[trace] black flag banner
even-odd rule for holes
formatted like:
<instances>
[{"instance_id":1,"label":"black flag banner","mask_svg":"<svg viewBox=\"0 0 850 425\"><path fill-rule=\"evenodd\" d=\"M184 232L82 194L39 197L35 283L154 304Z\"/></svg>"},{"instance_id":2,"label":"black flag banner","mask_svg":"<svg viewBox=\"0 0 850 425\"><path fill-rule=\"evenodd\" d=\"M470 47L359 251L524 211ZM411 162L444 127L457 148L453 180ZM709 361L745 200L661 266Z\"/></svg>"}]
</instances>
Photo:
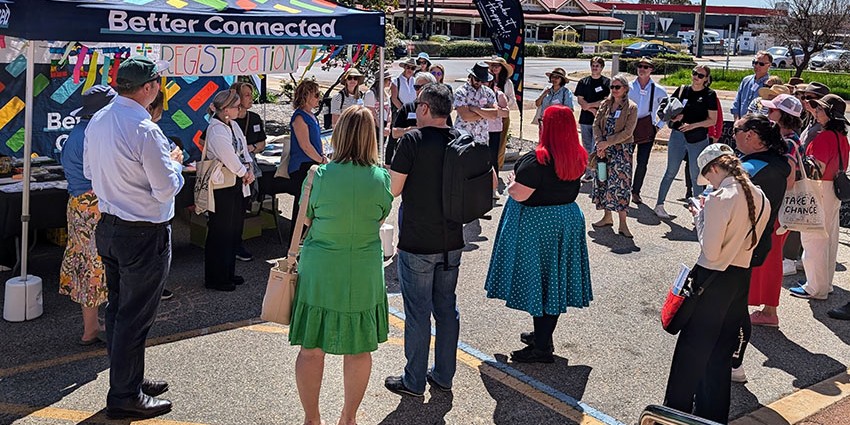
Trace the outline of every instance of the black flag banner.
<instances>
[{"instance_id":1,"label":"black flag banner","mask_svg":"<svg viewBox=\"0 0 850 425\"><path fill-rule=\"evenodd\" d=\"M514 71L511 77L515 90L516 99L522 113L525 42L524 33L525 29L523 11L519 0L474 0L482 18L486 29L489 34L497 55L504 58Z\"/></svg>"}]
</instances>

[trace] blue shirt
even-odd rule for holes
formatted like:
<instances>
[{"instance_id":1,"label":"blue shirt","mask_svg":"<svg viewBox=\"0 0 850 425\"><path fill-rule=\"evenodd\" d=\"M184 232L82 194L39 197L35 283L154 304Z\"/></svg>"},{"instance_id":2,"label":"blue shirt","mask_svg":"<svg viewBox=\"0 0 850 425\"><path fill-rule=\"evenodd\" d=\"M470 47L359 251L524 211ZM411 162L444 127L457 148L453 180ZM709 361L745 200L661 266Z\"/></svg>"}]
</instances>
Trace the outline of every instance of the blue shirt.
<instances>
[{"instance_id":1,"label":"blue shirt","mask_svg":"<svg viewBox=\"0 0 850 425\"><path fill-rule=\"evenodd\" d=\"M749 105L758 95L758 90L763 87L770 76L766 74L758 80L755 79L755 74L744 77L739 87L730 112L735 116L742 116L746 115Z\"/></svg>"},{"instance_id":2,"label":"blue shirt","mask_svg":"<svg viewBox=\"0 0 850 425\"><path fill-rule=\"evenodd\" d=\"M149 113L137 101L119 95L113 102L94 115L85 131L85 139L92 142L84 144L84 171L87 178L91 179L94 191L98 198L100 211L128 221L142 221L160 223L170 220L174 214L174 197L183 186L182 165L170 159L170 143L161 130L151 119Z\"/></svg>"},{"instance_id":3,"label":"blue shirt","mask_svg":"<svg viewBox=\"0 0 850 425\"><path fill-rule=\"evenodd\" d=\"M78 124L74 127L66 140L61 153L61 161L68 184L67 189L71 196L79 196L91 190L92 190L92 183L84 174L84 164L83 157L84 151L85 131L89 121L88 119L81 119Z\"/></svg>"},{"instance_id":4,"label":"blue shirt","mask_svg":"<svg viewBox=\"0 0 850 425\"><path fill-rule=\"evenodd\" d=\"M309 113L301 109L296 109L293 114L290 123L291 146L290 149L290 159L287 171L291 174L298 170L303 163L316 163L303 150L299 144L292 123L297 116L301 116L308 128L309 132L309 142L320 155L323 155L323 151L321 137L321 129L317 120Z\"/></svg>"}]
</instances>

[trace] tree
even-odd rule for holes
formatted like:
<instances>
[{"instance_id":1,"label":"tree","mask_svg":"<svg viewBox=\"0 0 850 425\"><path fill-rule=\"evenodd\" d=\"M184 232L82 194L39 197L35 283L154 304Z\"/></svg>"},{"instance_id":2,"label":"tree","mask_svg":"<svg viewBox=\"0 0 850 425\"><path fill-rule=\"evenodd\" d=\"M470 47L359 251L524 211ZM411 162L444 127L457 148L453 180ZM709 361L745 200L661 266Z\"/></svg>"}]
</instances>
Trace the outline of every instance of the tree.
<instances>
[{"instance_id":1,"label":"tree","mask_svg":"<svg viewBox=\"0 0 850 425\"><path fill-rule=\"evenodd\" d=\"M803 58L799 62L795 54L791 53L792 64L795 68L795 76L799 77L806 68L813 54L823 49L825 45L840 37L839 35L847 32L845 24L850 16L850 0L785 0L774 3L777 13L768 18L768 33L776 39L776 44L790 48L799 46L803 53ZM787 5L787 13L781 13Z\"/></svg>"}]
</instances>

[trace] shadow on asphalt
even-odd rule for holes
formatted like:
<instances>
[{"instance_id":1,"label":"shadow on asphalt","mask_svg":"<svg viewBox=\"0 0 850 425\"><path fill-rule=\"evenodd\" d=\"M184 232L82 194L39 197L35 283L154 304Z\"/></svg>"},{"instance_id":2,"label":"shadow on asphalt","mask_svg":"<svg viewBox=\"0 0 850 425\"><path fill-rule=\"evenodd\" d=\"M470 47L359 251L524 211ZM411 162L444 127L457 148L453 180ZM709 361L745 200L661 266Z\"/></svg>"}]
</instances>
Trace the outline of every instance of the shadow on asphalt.
<instances>
[{"instance_id":1,"label":"shadow on asphalt","mask_svg":"<svg viewBox=\"0 0 850 425\"><path fill-rule=\"evenodd\" d=\"M418 397L402 396L396 409L384 418L378 425L390 425L413 424L446 425L445 417L451 410L453 406L453 393L430 389L430 397L427 404L423 397Z\"/></svg>"},{"instance_id":2,"label":"shadow on asphalt","mask_svg":"<svg viewBox=\"0 0 850 425\"><path fill-rule=\"evenodd\" d=\"M556 349L553 364L508 362L507 356L503 354L493 355L499 363L504 363L538 381L568 395L576 400L582 400L592 369L589 365L570 365L568 359L558 355L558 351L565 352L571 347L562 345Z\"/></svg>"},{"instance_id":3,"label":"shadow on asphalt","mask_svg":"<svg viewBox=\"0 0 850 425\"><path fill-rule=\"evenodd\" d=\"M613 226L599 228L595 227L586 234L591 238L591 242L608 247L612 253L619 254L627 254L640 251L640 247L635 244L635 239L630 239L616 233Z\"/></svg>"},{"instance_id":4,"label":"shadow on asphalt","mask_svg":"<svg viewBox=\"0 0 850 425\"><path fill-rule=\"evenodd\" d=\"M834 286L834 292L829 295L828 300L824 301L819 301L813 300L809 301L809 305L812 311L813 317L824 325L828 329L836 335L845 344L850 345L850 328L847 321L839 320L831 318L826 314L828 310L846 304L850 299L850 292L837 286ZM830 369L831 373L827 376L832 376L847 369L839 368L837 368L842 370L834 370ZM844 266L837 263L836 270Z\"/></svg>"}]
</instances>

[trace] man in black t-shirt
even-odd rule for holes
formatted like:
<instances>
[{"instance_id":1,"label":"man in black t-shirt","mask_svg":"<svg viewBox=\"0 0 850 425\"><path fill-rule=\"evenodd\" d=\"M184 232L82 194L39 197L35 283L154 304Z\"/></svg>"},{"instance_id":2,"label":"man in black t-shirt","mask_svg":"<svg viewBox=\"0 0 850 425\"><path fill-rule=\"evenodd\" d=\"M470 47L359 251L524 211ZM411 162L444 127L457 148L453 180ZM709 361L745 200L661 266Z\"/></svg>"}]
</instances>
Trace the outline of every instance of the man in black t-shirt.
<instances>
[{"instance_id":1,"label":"man in black t-shirt","mask_svg":"<svg viewBox=\"0 0 850 425\"><path fill-rule=\"evenodd\" d=\"M581 110L579 121L581 129L582 142L586 150L590 153L594 150L593 123L598 109L602 102L610 93L610 79L601 75L604 68L604 59L598 56L594 56L590 61L591 75L583 78L577 83L575 94Z\"/></svg>"},{"instance_id":2,"label":"man in black t-shirt","mask_svg":"<svg viewBox=\"0 0 850 425\"><path fill-rule=\"evenodd\" d=\"M391 167L391 190L394 196L402 195L405 211L400 215L398 253L398 271L405 311L404 345L407 362L402 375L386 377L385 386L392 392L420 397L424 394L426 381L437 390L450 391L456 368L456 352L459 330L459 314L457 310L455 292L462 249L464 245L462 224L445 220L442 210L442 179L443 159L447 144L460 135L446 125L446 120L452 109L452 95L448 87L442 84L429 84L422 88L415 103L418 128L404 134L400 139ZM433 370L427 371L432 313L436 319L435 360Z\"/></svg>"}]
</instances>

